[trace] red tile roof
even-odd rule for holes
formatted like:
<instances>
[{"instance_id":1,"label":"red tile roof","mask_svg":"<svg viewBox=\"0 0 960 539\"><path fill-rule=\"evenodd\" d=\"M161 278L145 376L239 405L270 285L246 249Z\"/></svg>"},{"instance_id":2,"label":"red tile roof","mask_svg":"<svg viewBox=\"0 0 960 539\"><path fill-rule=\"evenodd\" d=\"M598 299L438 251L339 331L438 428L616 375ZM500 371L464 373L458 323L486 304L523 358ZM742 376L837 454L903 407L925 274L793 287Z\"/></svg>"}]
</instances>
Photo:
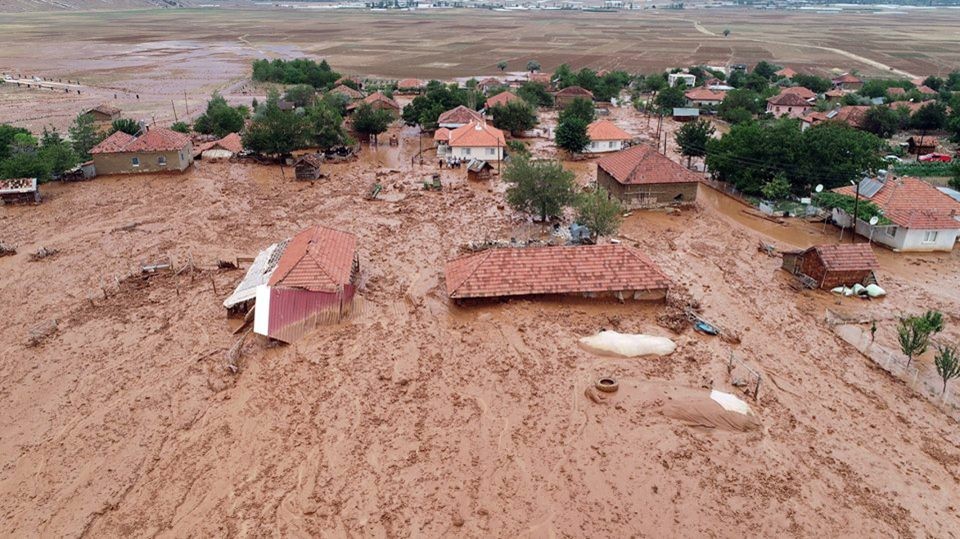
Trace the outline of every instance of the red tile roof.
<instances>
[{"instance_id":1,"label":"red tile roof","mask_svg":"<svg viewBox=\"0 0 960 539\"><path fill-rule=\"evenodd\" d=\"M87 114L93 112L98 112L105 115L112 116L121 114L121 109L110 105L105 104L101 104L85 111L84 114Z\"/></svg>"},{"instance_id":2,"label":"red tile roof","mask_svg":"<svg viewBox=\"0 0 960 539\"><path fill-rule=\"evenodd\" d=\"M528 81L534 82L546 85L550 85L552 81L552 74L546 73L533 73L528 75Z\"/></svg>"},{"instance_id":3,"label":"red tile roof","mask_svg":"<svg viewBox=\"0 0 960 539\"><path fill-rule=\"evenodd\" d=\"M243 147L242 140L239 134L235 133L231 133L226 136L218 140L209 142L202 145L196 150L200 153L208 150L217 148L229 151L233 153L238 153L243 151Z\"/></svg>"},{"instance_id":4,"label":"red tile roof","mask_svg":"<svg viewBox=\"0 0 960 539\"><path fill-rule=\"evenodd\" d=\"M707 88L702 88L698 87L687 91L684 94L687 99L691 101L722 101L726 95L726 91L714 91Z\"/></svg>"},{"instance_id":5,"label":"red tile roof","mask_svg":"<svg viewBox=\"0 0 960 539\"><path fill-rule=\"evenodd\" d=\"M939 93L926 85L922 85L917 88L917 89L921 94L928 95L936 95Z\"/></svg>"},{"instance_id":6,"label":"red tile roof","mask_svg":"<svg viewBox=\"0 0 960 539\"><path fill-rule=\"evenodd\" d=\"M449 132L449 145L452 147L506 147L506 142L505 137L502 131L483 122L473 121L470 123Z\"/></svg>"},{"instance_id":7,"label":"red tile roof","mask_svg":"<svg viewBox=\"0 0 960 539\"><path fill-rule=\"evenodd\" d=\"M789 67L785 67L774 74L782 76L786 78L791 78L797 74L797 72Z\"/></svg>"},{"instance_id":8,"label":"red tile roof","mask_svg":"<svg viewBox=\"0 0 960 539\"><path fill-rule=\"evenodd\" d=\"M587 134L590 140L595 141L604 141L631 140L632 136L609 120L602 119L593 122L587 126Z\"/></svg>"},{"instance_id":9,"label":"red tile roof","mask_svg":"<svg viewBox=\"0 0 960 539\"><path fill-rule=\"evenodd\" d=\"M900 87L891 87L887 89L887 94L891 96L901 96L906 94L906 90L904 88Z\"/></svg>"},{"instance_id":10,"label":"red tile roof","mask_svg":"<svg viewBox=\"0 0 960 539\"><path fill-rule=\"evenodd\" d=\"M825 96L830 97L842 97L846 94L841 90L836 89L832 89L825 92Z\"/></svg>"},{"instance_id":11,"label":"red tile roof","mask_svg":"<svg viewBox=\"0 0 960 539\"><path fill-rule=\"evenodd\" d=\"M898 101L889 104L889 106L895 110L900 108L904 108L908 109L911 115L915 113L920 109L927 104L926 102Z\"/></svg>"},{"instance_id":12,"label":"red tile roof","mask_svg":"<svg viewBox=\"0 0 960 539\"><path fill-rule=\"evenodd\" d=\"M446 128L441 127L435 131L433 139L435 141L439 141L448 142L450 137L450 130Z\"/></svg>"},{"instance_id":13,"label":"red tile roof","mask_svg":"<svg viewBox=\"0 0 960 539\"><path fill-rule=\"evenodd\" d=\"M656 148L645 144L639 144L628 149L608 155L597 162L598 169L603 169L621 184L629 185L635 184L690 183L700 181L700 177L696 174L659 153Z\"/></svg>"},{"instance_id":14,"label":"red tile roof","mask_svg":"<svg viewBox=\"0 0 960 539\"><path fill-rule=\"evenodd\" d=\"M861 194L861 199L868 200L884 211L884 216L897 225L906 228L927 230L948 229L960 229L960 222L956 218L960 213L960 204L928 183L915 178L905 177L896 179L888 179L880 190L872 197L866 197ZM844 186L833 191L853 197L857 194L854 186Z\"/></svg>"},{"instance_id":15,"label":"red tile roof","mask_svg":"<svg viewBox=\"0 0 960 539\"><path fill-rule=\"evenodd\" d=\"M271 287L299 288L317 292L336 292L341 287L350 283L356 250L356 239L355 235L318 225L314 225L302 231L289 240L268 283Z\"/></svg>"},{"instance_id":16,"label":"red tile roof","mask_svg":"<svg viewBox=\"0 0 960 539\"><path fill-rule=\"evenodd\" d=\"M579 86L570 86L560 90L556 93L556 97L581 97L593 100L594 96L593 93Z\"/></svg>"},{"instance_id":17,"label":"red tile roof","mask_svg":"<svg viewBox=\"0 0 960 539\"><path fill-rule=\"evenodd\" d=\"M116 131L90 150L90 154L101 154L122 152L126 146L134 141L135 137L126 133L121 131Z\"/></svg>"},{"instance_id":18,"label":"red tile roof","mask_svg":"<svg viewBox=\"0 0 960 539\"><path fill-rule=\"evenodd\" d=\"M653 261L636 249L620 244L605 245L490 249L450 261L445 267L445 279L448 296L453 299L549 294L594 293L602 292L668 290L670 282Z\"/></svg>"},{"instance_id":19,"label":"red tile roof","mask_svg":"<svg viewBox=\"0 0 960 539\"><path fill-rule=\"evenodd\" d=\"M363 98L363 94L360 92L352 88L342 84L340 84L331 89L329 93L335 93L343 95L351 99L359 99Z\"/></svg>"},{"instance_id":20,"label":"red tile roof","mask_svg":"<svg viewBox=\"0 0 960 539\"><path fill-rule=\"evenodd\" d=\"M879 263L869 243L856 243L854 244L834 244L813 246L804 252L816 251L820 257L828 271L858 271L873 270L879 268Z\"/></svg>"},{"instance_id":21,"label":"red tile roof","mask_svg":"<svg viewBox=\"0 0 960 539\"><path fill-rule=\"evenodd\" d=\"M862 83L862 80L851 74L847 73L833 79L832 82L836 84L849 84Z\"/></svg>"},{"instance_id":22,"label":"red tile roof","mask_svg":"<svg viewBox=\"0 0 960 539\"><path fill-rule=\"evenodd\" d=\"M803 86L797 86L793 87L788 87L781 90L780 94L786 94L790 93L795 94L807 101L814 99L818 96L816 93Z\"/></svg>"},{"instance_id":23,"label":"red tile roof","mask_svg":"<svg viewBox=\"0 0 960 539\"><path fill-rule=\"evenodd\" d=\"M482 115L478 112L465 106L461 105L453 109L447 111L441 114L438 119L438 124L466 124L472 121L482 121L483 119Z\"/></svg>"},{"instance_id":24,"label":"red tile roof","mask_svg":"<svg viewBox=\"0 0 960 539\"><path fill-rule=\"evenodd\" d=\"M504 91L491 97L486 100L485 107L488 109L498 106L505 105L510 102L521 100L521 98L514 94L508 91Z\"/></svg>"},{"instance_id":25,"label":"red tile roof","mask_svg":"<svg viewBox=\"0 0 960 539\"><path fill-rule=\"evenodd\" d=\"M774 106L806 107L811 107L813 106L802 97L796 93L788 92L784 92L767 100L767 104Z\"/></svg>"},{"instance_id":26,"label":"red tile roof","mask_svg":"<svg viewBox=\"0 0 960 539\"><path fill-rule=\"evenodd\" d=\"M377 103L381 103L392 109L400 110L400 105L394 100L388 97L380 91L377 91L363 99L362 102L372 106ZM347 109L350 110L357 108L359 102L355 102L348 105Z\"/></svg>"},{"instance_id":27,"label":"red tile roof","mask_svg":"<svg viewBox=\"0 0 960 539\"><path fill-rule=\"evenodd\" d=\"M828 119L843 122L853 127L859 128L863 126L863 124L866 112L870 109L870 106L860 105L855 106L844 106L837 109L835 114L828 113Z\"/></svg>"},{"instance_id":28,"label":"red tile roof","mask_svg":"<svg viewBox=\"0 0 960 539\"><path fill-rule=\"evenodd\" d=\"M397 86L398 89L418 89L424 86L423 82L418 79L409 78L398 81Z\"/></svg>"}]
</instances>

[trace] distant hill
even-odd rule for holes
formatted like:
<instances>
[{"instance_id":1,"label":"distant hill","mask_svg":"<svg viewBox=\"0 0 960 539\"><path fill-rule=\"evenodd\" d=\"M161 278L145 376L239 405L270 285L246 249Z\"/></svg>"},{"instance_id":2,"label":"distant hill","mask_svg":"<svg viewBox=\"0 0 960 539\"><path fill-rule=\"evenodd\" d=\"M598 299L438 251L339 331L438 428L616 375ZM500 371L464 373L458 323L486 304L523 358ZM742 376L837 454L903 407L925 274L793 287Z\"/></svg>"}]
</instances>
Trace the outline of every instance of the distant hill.
<instances>
[{"instance_id":1,"label":"distant hill","mask_svg":"<svg viewBox=\"0 0 960 539\"><path fill-rule=\"evenodd\" d=\"M201 3L193 0L2 0L0 4L0 12L68 11L103 10L131 9L157 7L187 7L197 5Z\"/></svg>"}]
</instances>

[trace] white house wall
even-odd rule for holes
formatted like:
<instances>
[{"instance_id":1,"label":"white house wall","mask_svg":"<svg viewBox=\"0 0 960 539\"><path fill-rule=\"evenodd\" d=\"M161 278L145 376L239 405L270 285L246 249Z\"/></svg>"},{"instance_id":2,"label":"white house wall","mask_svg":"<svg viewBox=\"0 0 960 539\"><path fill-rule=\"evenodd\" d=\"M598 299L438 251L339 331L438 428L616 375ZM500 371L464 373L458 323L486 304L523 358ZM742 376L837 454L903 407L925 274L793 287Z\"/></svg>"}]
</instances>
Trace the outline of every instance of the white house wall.
<instances>
[{"instance_id":1,"label":"white house wall","mask_svg":"<svg viewBox=\"0 0 960 539\"><path fill-rule=\"evenodd\" d=\"M623 149L624 145L624 141L617 140L615 141L593 141L585 148L584 153L594 153L615 152Z\"/></svg>"},{"instance_id":2,"label":"white house wall","mask_svg":"<svg viewBox=\"0 0 960 539\"><path fill-rule=\"evenodd\" d=\"M503 147L451 147L448 155L455 158L466 159L471 159L475 158L487 161L498 161L502 159L503 151Z\"/></svg>"}]
</instances>

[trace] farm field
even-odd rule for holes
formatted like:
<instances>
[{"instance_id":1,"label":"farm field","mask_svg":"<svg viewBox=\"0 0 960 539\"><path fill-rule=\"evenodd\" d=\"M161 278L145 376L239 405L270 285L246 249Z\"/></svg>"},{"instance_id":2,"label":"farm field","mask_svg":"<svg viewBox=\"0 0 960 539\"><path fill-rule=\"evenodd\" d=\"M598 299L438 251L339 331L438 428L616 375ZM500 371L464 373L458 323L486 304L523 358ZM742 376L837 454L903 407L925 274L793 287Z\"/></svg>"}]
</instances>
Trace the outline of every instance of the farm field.
<instances>
[{"instance_id":1,"label":"farm field","mask_svg":"<svg viewBox=\"0 0 960 539\"><path fill-rule=\"evenodd\" d=\"M48 78L80 80L81 94L22 88L0 88L0 121L38 129L50 124L63 129L80 109L102 102L114 103L131 116L172 122L174 117L195 116L212 91L219 90L235 102L249 102L260 90L248 84L250 61L260 57L323 57L342 73L386 77L451 78L497 74L496 62L508 60L510 71L523 70L528 60L537 59L547 71L561 64L646 72L678 65L744 63L767 59L804 71L827 75L831 69L856 70L866 75L889 74L890 68L904 75L945 74L960 65L960 50L956 45L956 29L960 24L960 10L940 9L934 19L927 10L880 14L824 14L776 11L700 9L607 13L530 12L509 13L474 10L425 10L414 12L372 12L338 10L248 9L197 9L27 13L5 14L0 23L0 71Z\"/></svg>"}]
</instances>

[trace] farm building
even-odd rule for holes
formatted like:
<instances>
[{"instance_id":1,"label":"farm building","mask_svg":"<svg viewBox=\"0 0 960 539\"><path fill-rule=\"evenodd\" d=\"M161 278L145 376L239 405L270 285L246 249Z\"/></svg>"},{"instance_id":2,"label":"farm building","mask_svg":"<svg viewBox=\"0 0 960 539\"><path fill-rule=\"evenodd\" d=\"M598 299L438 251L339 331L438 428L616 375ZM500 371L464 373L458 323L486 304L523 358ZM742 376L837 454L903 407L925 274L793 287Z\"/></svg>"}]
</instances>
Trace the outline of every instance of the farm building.
<instances>
[{"instance_id":1,"label":"farm building","mask_svg":"<svg viewBox=\"0 0 960 539\"><path fill-rule=\"evenodd\" d=\"M351 101L355 101L363 98L363 94L361 92L343 84L339 84L330 90L329 93L332 94L342 95Z\"/></svg>"},{"instance_id":2,"label":"farm building","mask_svg":"<svg viewBox=\"0 0 960 539\"><path fill-rule=\"evenodd\" d=\"M473 121L483 121L483 117L479 112L465 106L460 105L443 113L438 117L438 126L442 128L455 129L468 124Z\"/></svg>"},{"instance_id":3,"label":"farm building","mask_svg":"<svg viewBox=\"0 0 960 539\"><path fill-rule=\"evenodd\" d=\"M699 119L700 112L698 108L673 108L671 116L674 121L683 123L693 121Z\"/></svg>"},{"instance_id":4,"label":"farm building","mask_svg":"<svg viewBox=\"0 0 960 539\"><path fill-rule=\"evenodd\" d=\"M138 136L134 136L118 131L90 150L97 175L169 171L183 171L193 163L193 148L191 139L187 135L164 128L149 128Z\"/></svg>"},{"instance_id":5,"label":"farm building","mask_svg":"<svg viewBox=\"0 0 960 539\"><path fill-rule=\"evenodd\" d=\"M817 98L817 94L811 90L805 87L801 86L795 86L791 87L787 87L782 89L780 93L781 95L786 94L795 94L797 95L806 101L811 103L815 102Z\"/></svg>"},{"instance_id":6,"label":"farm building","mask_svg":"<svg viewBox=\"0 0 960 539\"><path fill-rule=\"evenodd\" d=\"M287 343L293 342L321 324L339 321L351 309L359 273L359 262L356 252L356 237L351 234L315 225L282 242L272 245L258 255L238 287L224 303L229 312L241 315L254 306L254 332Z\"/></svg>"},{"instance_id":7,"label":"farm building","mask_svg":"<svg viewBox=\"0 0 960 539\"><path fill-rule=\"evenodd\" d=\"M906 89L901 87L889 87L886 92L887 96L892 97L901 97L906 95Z\"/></svg>"},{"instance_id":8,"label":"farm building","mask_svg":"<svg viewBox=\"0 0 960 539\"><path fill-rule=\"evenodd\" d=\"M813 109L813 105L796 93L786 92L781 93L767 100L767 105L766 112L779 117L801 118L809 111Z\"/></svg>"},{"instance_id":9,"label":"farm building","mask_svg":"<svg viewBox=\"0 0 960 539\"><path fill-rule=\"evenodd\" d=\"M417 79L409 78L398 81L397 86L397 92L404 94L419 94L425 86L422 80Z\"/></svg>"},{"instance_id":10,"label":"farm building","mask_svg":"<svg viewBox=\"0 0 960 539\"><path fill-rule=\"evenodd\" d=\"M484 122L473 121L465 126L449 131L446 144L449 149L449 156L463 160L480 159L486 161L498 161L502 159L506 141L503 131L488 125Z\"/></svg>"},{"instance_id":11,"label":"farm building","mask_svg":"<svg viewBox=\"0 0 960 539\"><path fill-rule=\"evenodd\" d=\"M501 80L494 77L489 77L479 82L478 86L479 90L485 93L487 93L495 89L500 88L504 86L504 84Z\"/></svg>"},{"instance_id":12,"label":"farm building","mask_svg":"<svg viewBox=\"0 0 960 539\"><path fill-rule=\"evenodd\" d=\"M864 83L860 78L848 73L832 79L832 82L835 88L839 90L852 92L860 90Z\"/></svg>"},{"instance_id":13,"label":"farm building","mask_svg":"<svg viewBox=\"0 0 960 539\"><path fill-rule=\"evenodd\" d=\"M607 156L597 161L597 182L613 196L617 197L628 208L646 208L670 205L692 204L696 200L700 179L698 175L660 154L657 149L646 144L639 144L628 149Z\"/></svg>"},{"instance_id":14,"label":"farm building","mask_svg":"<svg viewBox=\"0 0 960 539\"><path fill-rule=\"evenodd\" d=\"M319 179L322 175L322 170L323 157L318 154L307 154L299 158L294 164L296 179L300 181L313 181Z\"/></svg>"},{"instance_id":15,"label":"farm building","mask_svg":"<svg viewBox=\"0 0 960 539\"><path fill-rule=\"evenodd\" d=\"M399 116L401 109L400 105L394 100L388 97L381 92L377 91L361 100L350 103L347 107L348 112L355 110L361 104L369 104L373 109L380 110L386 110L395 118Z\"/></svg>"},{"instance_id":16,"label":"farm building","mask_svg":"<svg viewBox=\"0 0 960 539\"><path fill-rule=\"evenodd\" d=\"M593 101L594 97L593 93L579 86L569 86L558 91L555 95L555 104L557 108L564 108L578 98Z\"/></svg>"},{"instance_id":17,"label":"farm building","mask_svg":"<svg viewBox=\"0 0 960 539\"><path fill-rule=\"evenodd\" d=\"M638 250L622 244L543 247L495 248L458 258L447 263L445 270L445 280L448 297L454 300L477 298L500 298L516 296L565 295L573 294L591 297L608 296L620 299L663 300L670 286L669 280L652 260Z\"/></svg>"},{"instance_id":18,"label":"farm building","mask_svg":"<svg viewBox=\"0 0 960 539\"><path fill-rule=\"evenodd\" d=\"M856 232L896 251L952 251L960 233L960 204L930 184L917 178L903 177L883 180L870 178L861 181L859 185L859 199L871 202L883 211L883 215L891 223L872 225L860 219L856 224ZM857 190L852 186L844 186L833 191L853 197L857 197Z\"/></svg>"},{"instance_id":19,"label":"farm building","mask_svg":"<svg viewBox=\"0 0 960 539\"><path fill-rule=\"evenodd\" d=\"M684 95L688 103L691 107L718 106L726 96L726 92L720 91L716 91L706 88L694 88L685 92Z\"/></svg>"},{"instance_id":20,"label":"farm building","mask_svg":"<svg viewBox=\"0 0 960 539\"><path fill-rule=\"evenodd\" d=\"M934 136L910 136L907 140L909 154L921 155L935 152L939 144L939 140Z\"/></svg>"},{"instance_id":21,"label":"farm building","mask_svg":"<svg viewBox=\"0 0 960 539\"><path fill-rule=\"evenodd\" d=\"M775 72L775 75L788 79L790 79L798 74L796 71L789 67L785 67Z\"/></svg>"},{"instance_id":22,"label":"farm building","mask_svg":"<svg viewBox=\"0 0 960 539\"><path fill-rule=\"evenodd\" d=\"M468 180L475 181L480 181L489 179L492 173L493 167L490 162L479 159L472 159L466 166Z\"/></svg>"},{"instance_id":23,"label":"farm building","mask_svg":"<svg viewBox=\"0 0 960 539\"><path fill-rule=\"evenodd\" d=\"M113 121L118 120L121 116L121 110L116 107L104 104L85 110L82 114L91 118L94 125L99 129L109 129Z\"/></svg>"},{"instance_id":24,"label":"farm building","mask_svg":"<svg viewBox=\"0 0 960 539\"><path fill-rule=\"evenodd\" d=\"M831 289L841 286L851 287L855 284L865 285L876 281L874 272L880 265L869 243L818 245L804 250L783 253L782 268L794 275L803 278L823 289Z\"/></svg>"},{"instance_id":25,"label":"farm building","mask_svg":"<svg viewBox=\"0 0 960 539\"><path fill-rule=\"evenodd\" d=\"M937 91L925 85L921 85L916 88L918 92L922 95L924 100L932 99L939 95Z\"/></svg>"},{"instance_id":26,"label":"farm building","mask_svg":"<svg viewBox=\"0 0 960 539\"><path fill-rule=\"evenodd\" d=\"M485 103L485 108L488 110L498 106L503 106L514 101L522 101L521 98L509 91L504 91L487 99Z\"/></svg>"},{"instance_id":27,"label":"farm building","mask_svg":"<svg viewBox=\"0 0 960 539\"><path fill-rule=\"evenodd\" d=\"M214 161L222 159L228 159L243 151L242 139L238 133L231 133L220 139L202 144L196 148L195 156L207 161Z\"/></svg>"},{"instance_id":28,"label":"farm building","mask_svg":"<svg viewBox=\"0 0 960 539\"><path fill-rule=\"evenodd\" d=\"M552 88L552 74L548 73L541 73L532 73L527 76L527 80L534 83L541 84L549 90Z\"/></svg>"},{"instance_id":29,"label":"farm building","mask_svg":"<svg viewBox=\"0 0 960 539\"><path fill-rule=\"evenodd\" d=\"M41 196L39 191L37 178L16 178L12 179L0 180L0 202L4 205L22 203L31 203L36 204L41 202Z\"/></svg>"},{"instance_id":30,"label":"farm building","mask_svg":"<svg viewBox=\"0 0 960 539\"><path fill-rule=\"evenodd\" d=\"M632 138L629 134L612 122L608 120L597 120L588 125L587 134L591 142L584 150L584 153L597 153L612 152L622 150L624 147Z\"/></svg>"},{"instance_id":31,"label":"farm building","mask_svg":"<svg viewBox=\"0 0 960 539\"><path fill-rule=\"evenodd\" d=\"M363 81L359 77L355 76L343 76L334 83L336 86L343 85L348 82L352 84L358 89L363 89Z\"/></svg>"},{"instance_id":32,"label":"farm building","mask_svg":"<svg viewBox=\"0 0 960 539\"><path fill-rule=\"evenodd\" d=\"M668 85L673 88L682 82L686 87L694 87L696 84L696 76L689 73L670 73L668 76Z\"/></svg>"}]
</instances>

